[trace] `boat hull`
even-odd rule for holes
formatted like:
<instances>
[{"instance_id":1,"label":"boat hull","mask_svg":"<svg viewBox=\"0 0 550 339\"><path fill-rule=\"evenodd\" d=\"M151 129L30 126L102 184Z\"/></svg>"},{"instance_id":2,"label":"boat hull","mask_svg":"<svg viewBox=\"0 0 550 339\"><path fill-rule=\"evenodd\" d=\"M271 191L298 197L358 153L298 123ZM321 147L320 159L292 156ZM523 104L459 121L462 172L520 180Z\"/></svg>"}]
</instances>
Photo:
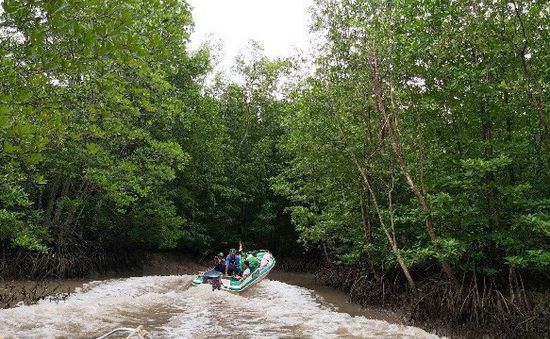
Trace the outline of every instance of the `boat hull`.
<instances>
[{"instance_id":1,"label":"boat hull","mask_svg":"<svg viewBox=\"0 0 550 339\"><path fill-rule=\"evenodd\" d=\"M259 267L251 273L251 275L242 281L238 281L225 278L221 278L221 283L218 289L235 293L241 293L247 290L261 281L267 276L276 263L275 259L269 251L262 251L257 255L260 260L261 258ZM193 286L200 287L207 287L212 288L212 285L204 280L204 274L200 274L193 282Z\"/></svg>"}]
</instances>

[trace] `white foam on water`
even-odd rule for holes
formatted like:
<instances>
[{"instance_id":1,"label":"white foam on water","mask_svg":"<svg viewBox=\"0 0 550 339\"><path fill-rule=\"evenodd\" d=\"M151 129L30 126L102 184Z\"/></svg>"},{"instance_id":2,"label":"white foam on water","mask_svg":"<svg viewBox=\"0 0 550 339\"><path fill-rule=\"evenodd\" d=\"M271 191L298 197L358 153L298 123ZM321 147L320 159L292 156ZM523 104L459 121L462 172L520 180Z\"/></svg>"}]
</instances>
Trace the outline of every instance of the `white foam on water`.
<instances>
[{"instance_id":1,"label":"white foam on water","mask_svg":"<svg viewBox=\"0 0 550 339\"><path fill-rule=\"evenodd\" d=\"M348 314L335 311L331 306L321 303L315 295L314 291L276 281L265 280L240 296L221 291L213 291L209 288L188 288L193 276L152 276L92 282L73 294L65 302L53 303L44 300L35 305L19 307L0 311L0 336L21 338L54 337L88 338L101 335L116 327L136 327L142 323L156 338L176 338L215 337L223 336L245 338L263 337L268 338L307 337L314 338L358 337L363 338L438 338L418 328L402 326L359 316L353 317Z\"/></svg>"},{"instance_id":2,"label":"white foam on water","mask_svg":"<svg viewBox=\"0 0 550 339\"><path fill-rule=\"evenodd\" d=\"M152 314L158 317L157 310L161 311L169 306L173 299L167 294L174 290L189 288L192 276L151 276L93 282L84 285L64 301L54 302L43 300L37 304L4 310L0 310L0 336L7 337L27 338L42 337L91 337L107 332L116 326L126 326L135 327L144 322L149 323L146 318Z\"/></svg>"}]
</instances>

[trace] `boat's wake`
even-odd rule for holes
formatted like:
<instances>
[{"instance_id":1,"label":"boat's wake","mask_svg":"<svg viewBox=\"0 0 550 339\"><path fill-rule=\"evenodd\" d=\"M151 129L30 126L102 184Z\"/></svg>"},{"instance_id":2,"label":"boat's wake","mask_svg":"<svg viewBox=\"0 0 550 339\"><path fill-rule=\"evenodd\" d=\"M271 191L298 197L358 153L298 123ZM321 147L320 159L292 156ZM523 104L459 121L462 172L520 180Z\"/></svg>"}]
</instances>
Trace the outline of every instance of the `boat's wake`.
<instances>
[{"instance_id":1,"label":"boat's wake","mask_svg":"<svg viewBox=\"0 0 550 339\"><path fill-rule=\"evenodd\" d=\"M431 337L425 331L411 327L406 327L361 317L352 317L345 313L339 313L320 303L311 290L275 281L265 280L242 295L189 287L193 276L154 276L112 280L90 283L72 295L65 302L53 303L44 300L36 305L19 307L0 311L0 337L91 337L98 336L116 327L136 327L142 324L155 337L189 337L218 336L243 337L366 337L378 338Z\"/></svg>"}]
</instances>

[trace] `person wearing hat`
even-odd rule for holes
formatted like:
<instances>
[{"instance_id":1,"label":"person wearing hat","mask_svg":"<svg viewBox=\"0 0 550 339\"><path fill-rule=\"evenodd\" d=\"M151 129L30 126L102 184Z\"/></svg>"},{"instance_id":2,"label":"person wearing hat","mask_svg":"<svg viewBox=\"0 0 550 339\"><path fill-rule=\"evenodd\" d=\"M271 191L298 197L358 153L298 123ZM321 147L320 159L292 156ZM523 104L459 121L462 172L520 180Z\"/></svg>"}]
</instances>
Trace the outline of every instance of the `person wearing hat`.
<instances>
[{"instance_id":1,"label":"person wearing hat","mask_svg":"<svg viewBox=\"0 0 550 339\"><path fill-rule=\"evenodd\" d=\"M220 273L224 273L226 267L224 259L224 255L221 251L219 254L214 257L214 266L215 264L214 270L220 272Z\"/></svg>"},{"instance_id":2,"label":"person wearing hat","mask_svg":"<svg viewBox=\"0 0 550 339\"><path fill-rule=\"evenodd\" d=\"M229 253L226 258L225 263L225 274L239 274L240 272L240 257L236 255L236 250L233 248L231 248Z\"/></svg>"}]
</instances>

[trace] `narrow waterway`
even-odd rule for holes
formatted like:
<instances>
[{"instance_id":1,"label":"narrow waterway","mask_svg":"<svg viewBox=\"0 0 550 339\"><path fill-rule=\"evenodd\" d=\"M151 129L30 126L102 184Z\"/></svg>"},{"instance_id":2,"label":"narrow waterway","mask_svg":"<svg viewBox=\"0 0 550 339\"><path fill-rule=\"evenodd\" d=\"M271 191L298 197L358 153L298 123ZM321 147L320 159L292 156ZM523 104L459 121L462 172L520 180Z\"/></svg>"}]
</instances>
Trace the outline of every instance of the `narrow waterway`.
<instances>
[{"instance_id":1,"label":"narrow waterway","mask_svg":"<svg viewBox=\"0 0 550 339\"><path fill-rule=\"evenodd\" d=\"M271 276L242 295L191 287L192 275L134 277L90 282L77 289L63 301L53 302L45 299L34 305L25 305L0 311L0 338L42 338L46 337L67 338L91 338L99 336L116 327L135 327L142 325L156 338L195 338L199 337L268 338L437 338L421 329L394 324L390 314L373 314L345 302L345 297L336 291L316 286L309 276L273 272ZM390 320L376 320L371 318Z\"/></svg>"}]
</instances>

